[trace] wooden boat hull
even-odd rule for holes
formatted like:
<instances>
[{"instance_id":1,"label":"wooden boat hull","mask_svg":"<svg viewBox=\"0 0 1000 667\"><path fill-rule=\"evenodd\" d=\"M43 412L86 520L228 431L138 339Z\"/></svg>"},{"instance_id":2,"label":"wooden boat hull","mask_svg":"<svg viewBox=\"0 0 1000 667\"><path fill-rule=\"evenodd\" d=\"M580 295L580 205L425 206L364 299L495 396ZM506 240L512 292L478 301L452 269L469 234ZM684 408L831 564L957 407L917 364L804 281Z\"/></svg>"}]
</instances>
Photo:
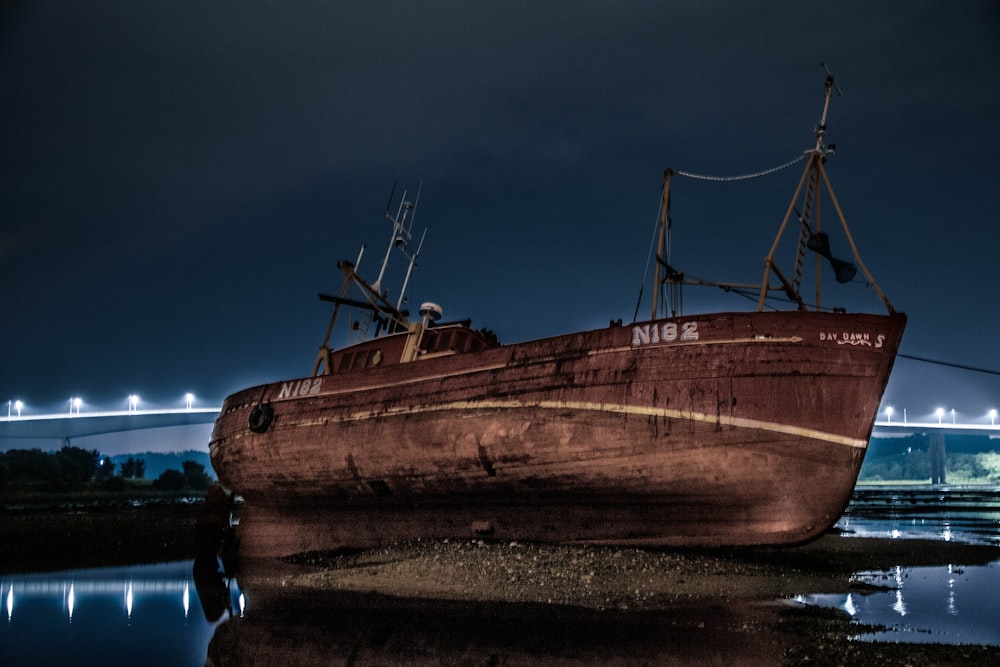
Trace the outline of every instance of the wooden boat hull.
<instances>
[{"instance_id":1,"label":"wooden boat hull","mask_svg":"<svg viewBox=\"0 0 1000 667\"><path fill-rule=\"evenodd\" d=\"M263 385L227 398L209 445L219 481L246 501L238 532L243 556L272 556L319 549L372 546L405 539L490 535L499 539L628 544L704 546L800 543L818 536L834 524L849 501L905 323L905 316L793 313L730 313L613 327L464 354ZM257 433L247 427L255 407L264 403L273 409L273 418Z\"/></svg>"}]
</instances>

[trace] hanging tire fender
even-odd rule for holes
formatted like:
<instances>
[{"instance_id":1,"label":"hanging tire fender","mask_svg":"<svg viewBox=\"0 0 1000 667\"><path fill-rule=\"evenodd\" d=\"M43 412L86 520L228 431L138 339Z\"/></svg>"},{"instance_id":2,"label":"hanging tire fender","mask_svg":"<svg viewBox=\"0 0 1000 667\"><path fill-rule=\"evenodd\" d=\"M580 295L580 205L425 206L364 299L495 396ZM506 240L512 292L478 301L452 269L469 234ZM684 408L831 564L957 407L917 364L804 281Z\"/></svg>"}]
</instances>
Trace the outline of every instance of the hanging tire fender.
<instances>
[{"instance_id":1,"label":"hanging tire fender","mask_svg":"<svg viewBox=\"0 0 1000 667\"><path fill-rule=\"evenodd\" d=\"M266 432L270 426L274 418L274 412L270 403L259 403L253 407L248 420L249 429L253 432L258 434Z\"/></svg>"}]
</instances>

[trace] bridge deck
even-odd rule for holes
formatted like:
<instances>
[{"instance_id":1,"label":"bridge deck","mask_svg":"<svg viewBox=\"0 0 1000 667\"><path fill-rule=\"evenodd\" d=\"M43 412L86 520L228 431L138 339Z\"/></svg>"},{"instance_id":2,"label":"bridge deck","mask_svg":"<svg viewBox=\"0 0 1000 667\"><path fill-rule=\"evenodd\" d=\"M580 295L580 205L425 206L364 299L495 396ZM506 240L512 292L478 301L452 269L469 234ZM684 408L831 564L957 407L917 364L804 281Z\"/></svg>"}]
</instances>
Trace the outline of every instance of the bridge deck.
<instances>
[{"instance_id":1,"label":"bridge deck","mask_svg":"<svg viewBox=\"0 0 1000 667\"><path fill-rule=\"evenodd\" d=\"M134 430L209 423L214 422L221 409L220 407L170 410L144 410L74 414L44 415L0 418L0 439L68 439Z\"/></svg>"}]
</instances>

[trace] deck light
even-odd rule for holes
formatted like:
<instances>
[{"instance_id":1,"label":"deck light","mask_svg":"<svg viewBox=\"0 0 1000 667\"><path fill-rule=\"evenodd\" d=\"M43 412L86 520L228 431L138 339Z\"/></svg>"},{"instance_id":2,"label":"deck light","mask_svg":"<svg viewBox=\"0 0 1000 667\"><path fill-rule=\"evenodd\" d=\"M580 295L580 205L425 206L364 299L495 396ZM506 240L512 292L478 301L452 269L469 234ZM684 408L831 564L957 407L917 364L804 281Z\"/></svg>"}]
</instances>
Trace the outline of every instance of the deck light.
<instances>
[{"instance_id":1,"label":"deck light","mask_svg":"<svg viewBox=\"0 0 1000 667\"><path fill-rule=\"evenodd\" d=\"M990 409L988 414L991 420L991 425L995 425L996 424L997 410L995 409ZM20 413L19 411L19 415L20 417Z\"/></svg>"},{"instance_id":2,"label":"deck light","mask_svg":"<svg viewBox=\"0 0 1000 667\"><path fill-rule=\"evenodd\" d=\"M887 423L891 423L891 417L893 413L893 407L889 406L885 408L885 412L887 421Z\"/></svg>"},{"instance_id":3,"label":"deck light","mask_svg":"<svg viewBox=\"0 0 1000 667\"><path fill-rule=\"evenodd\" d=\"M943 408L939 407L938 407L935 412L937 416L939 424L942 422L942 418L945 412Z\"/></svg>"},{"instance_id":4,"label":"deck light","mask_svg":"<svg viewBox=\"0 0 1000 667\"><path fill-rule=\"evenodd\" d=\"M195 397L194 397L193 393L189 392L185 394L186 409L191 411L193 401Z\"/></svg>"}]
</instances>

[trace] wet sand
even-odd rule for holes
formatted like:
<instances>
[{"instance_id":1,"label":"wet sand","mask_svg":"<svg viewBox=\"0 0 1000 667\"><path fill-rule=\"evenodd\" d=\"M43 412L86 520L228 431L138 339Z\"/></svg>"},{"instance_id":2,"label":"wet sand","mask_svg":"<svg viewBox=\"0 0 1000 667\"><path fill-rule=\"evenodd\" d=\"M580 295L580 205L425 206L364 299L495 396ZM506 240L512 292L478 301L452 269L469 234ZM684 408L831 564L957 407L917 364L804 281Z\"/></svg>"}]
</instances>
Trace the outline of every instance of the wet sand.
<instances>
[{"instance_id":1,"label":"wet sand","mask_svg":"<svg viewBox=\"0 0 1000 667\"><path fill-rule=\"evenodd\" d=\"M831 533L812 543L794 548L705 550L651 549L464 541L432 540L398 544L386 548L341 554L305 554L285 561L317 570L275 577L282 585L313 589L379 593L392 596L437 599L573 605L597 610L648 611L694 600L729 601L766 601L808 593L844 593L866 588L850 579L853 572L907 566L959 564L981 566L1000 559L1000 548L949 542L842 537Z\"/></svg>"},{"instance_id":2,"label":"wet sand","mask_svg":"<svg viewBox=\"0 0 1000 667\"><path fill-rule=\"evenodd\" d=\"M214 664L326 664L331 656L353 656L360 663L471 664L670 664L957 665L1000 664L1000 647L870 643L849 640L862 629L837 610L812 608L785 602L796 595L872 590L852 580L853 572L925 565L981 565L1000 560L1000 548L941 541L846 538L832 533L809 545L786 549L668 550L531 544L474 540L428 540L351 553L306 554L282 563L241 563L237 582L250 598L250 613L219 625L208 654ZM66 511L7 512L0 516L0 573L39 571L194 558L194 532L199 506L167 505ZM221 576L208 585L226 586Z\"/></svg>"}]
</instances>

